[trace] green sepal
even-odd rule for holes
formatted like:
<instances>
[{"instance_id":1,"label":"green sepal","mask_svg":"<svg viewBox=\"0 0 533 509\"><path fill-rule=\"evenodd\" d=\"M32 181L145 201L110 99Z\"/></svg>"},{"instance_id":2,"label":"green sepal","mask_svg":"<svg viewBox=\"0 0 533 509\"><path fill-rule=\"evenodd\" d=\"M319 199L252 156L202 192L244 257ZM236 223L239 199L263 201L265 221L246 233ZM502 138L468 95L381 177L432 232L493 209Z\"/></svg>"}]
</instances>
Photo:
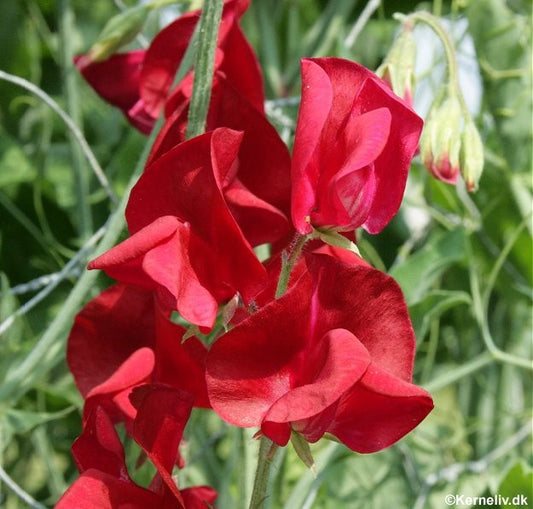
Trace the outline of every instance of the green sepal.
<instances>
[{"instance_id":1,"label":"green sepal","mask_svg":"<svg viewBox=\"0 0 533 509\"><path fill-rule=\"evenodd\" d=\"M317 472L315 462L310 449L309 443L304 439L302 435L292 429L290 439L295 451L304 464L309 468L316 478Z\"/></svg>"},{"instance_id":2,"label":"green sepal","mask_svg":"<svg viewBox=\"0 0 533 509\"><path fill-rule=\"evenodd\" d=\"M187 329L182 338L181 342L183 343L188 339L192 337L198 336L201 333L198 326L193 324L191 324Z\"/></svg>"},{"instance_id":3,"label":"green sepal","mask_svg":"<svg viewBox=\"0 0 533 509\"><path fill-rule=\"evenodd\" d=\"M361 257L360 252L356 244L345 237L338 232L333 230L323 229L320 228L318 229L313 228L313 232L310 238L318 238L327 244L337 247L343 248L353 252L357 255Z\"/></svg>"}]
</instances>

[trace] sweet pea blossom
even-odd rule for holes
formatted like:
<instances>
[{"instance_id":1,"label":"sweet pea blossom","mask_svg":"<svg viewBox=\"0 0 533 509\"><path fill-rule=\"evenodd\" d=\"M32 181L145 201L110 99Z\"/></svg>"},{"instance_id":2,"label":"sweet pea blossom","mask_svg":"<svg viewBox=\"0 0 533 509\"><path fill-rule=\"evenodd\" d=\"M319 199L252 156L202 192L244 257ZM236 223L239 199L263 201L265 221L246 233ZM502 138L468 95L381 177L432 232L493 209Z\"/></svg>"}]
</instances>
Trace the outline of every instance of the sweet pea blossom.
<instances>
[{"instance_id":1,"label":"sweet pea blossom","mask_svg":"<svg viewBox=\"0 0 533 509\"><path fill-rule=\"evenodd\" d=\"M103 99L122 110L129 122L144 134L150 133L158 117L165 107L177 71L183 59L199 19L200 11L194 11L185 14L159 32L146 50L138 50L114 55L104 61L92 62L82 55L75 58L75 64L85 79ZM249 0L227 0L225 3L218 37L215 69L222 73L260 112L264 111L264 97L262 75L256 56L239 26L239 21L249 5ZM184 106L190 99L190 92L192 84L192 74L190 71L176 89L177 95L184 103L172 100L172 110L166 107L166 114L170 115L174 109Z\"/></svg>"},{"instance_id":2,"label":"sweet pea blossom","mask_svg":"<svg viewBox=\"0 0 533 509\"><path fill-rule=\"evenodd\" d=\"M179 490L172 477L172 471L179 456L178 449L192 406L190 395L161 385L145 385L135 390L131 399L138 411L133 424L133 437L157 469L156 475L148 488L144 488L133 482L126 467L124 450L110 418L99 405L92 411L81 435L72 446L72 453L81 476L71 485L56 505L56 509L114 509L118 507L137 509L155 508L160 509L201 509L214 502L218 494L208 485Z\"/></svg>"},{"instance_id":3,"label":"sweet pea blossom","mask_svg":"<svg viewBox=\"0 0 533 509\"><path fill-rule=\"evenodd\" d=\"M302 234L311 234L313 227L344 232L363 226L369 233L379 233L397 212L402 199L411 160L416 152L423 122L405 102L393 94L383 81L361 65L338 58L302 59L302 96L295 138L292 163L292 218L295 228Z\"/></svg>"},{"instance_id":4,"label":"sweet pea blossom","mask_svg":"<svg viewBox=\"0 0 533 509\"><path fill-rule=\"evenodd\" d=\"M110 276L122 282L155 291L161 304L165 309L176 310L188 321L207 331L214 325L219 303L228 301L238 292L247 304L264 284L266 273L231 213L223 193L223 182L231 178L243 134L227 129L218 129L210 133L188 140L166 153L147 168L132 191L125 216L132 236L91 262L88 267L102 269Z\"/></svg>"},{"instance_id":5,"label":"sweet pea blossom","mask_svg":"<svg viewBox=\"0 0 533 509\"><path fill-rule=\"evenodd\" d=\"M152 292L119 283L107 289L87 304L76 316L67 344L67 361L77 386L85 400L84 421L96 406L102 407L113 421L124 421L129 430L137 412L129 400L130 393L136 386L146 383L163 383L177 389L189 392L193 398L194 406L209 407L204 376L207 348L195 336L182 343L185 329L169 320L159 307Z\"/></svg>"},{"instance_id":6,"label":"sweet pea blossom","mask_svg":"<svg viewBox=\"0 0 533 509\"><path fill-rule=\"evenodd\" d=\"M242 132L242 138L237 159L229 172L219 177L223 194L230 211L250 244L254 246L266 243L283 241L293 232L290 223L290 157L288 149L274 128L260 111L219 72L214 79L206 128L207 132L221 126ZM155 141L148 159L147 166L185 139L187 122L188 108L177 108L166 121ZM185 105L189 99L177 99Z\"/></svg>"},{"instance_id":7,"label":"sweet pea blossom","mask_svg":"<svg viewBox=\"0 0 533 509\"><path fill-rule=\"evenodd\" d=\"M279 445L286 445L293 430L310 442L316 442L326 433L333 435L354 451L366 453L375 452L391 445L413 429L432 410L432 400L427 392L411 383L415 344L415 340L406 305L399 287L390 277L364 264L350 264L323 254L308 255L307 270L283 297L271 302L243 321L213 344L208 355L206 373L209 398L213 408L228 423L243 427L260 427L263 434Z\"/></svg>"}]
</instances>

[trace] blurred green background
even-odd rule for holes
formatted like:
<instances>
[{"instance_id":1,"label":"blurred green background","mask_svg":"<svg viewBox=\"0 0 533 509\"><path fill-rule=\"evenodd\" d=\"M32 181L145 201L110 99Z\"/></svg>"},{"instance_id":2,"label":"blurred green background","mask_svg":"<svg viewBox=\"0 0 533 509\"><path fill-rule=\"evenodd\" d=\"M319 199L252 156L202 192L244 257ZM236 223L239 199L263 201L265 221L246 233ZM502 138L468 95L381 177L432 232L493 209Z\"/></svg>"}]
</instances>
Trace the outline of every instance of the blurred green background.
<instances>
[{"instance_id":1,"label":"blurred green background","mask_svg":"<svg viewBox=\"0 0 533 509\"><path fill-rule=\"evenodd\" d=\"M263 67L270 118L289 145L294 132L299 90L299 57L334 55L355 60L375 70L389 51L400 24L391 15L425 9L447 20L446 25L455 36L463 73L475 81L471 106L484 143L485 167L479 191L472 195L432 179L417 159L413 164L402 210L379 236L360 235L361 253L378 268L392 273L404 290L419 343L414 381L432 391L436 409L413 433L392 448L366 457L324 440L312 447L319 471L315 479L290 449L277 456L267 508L442 508L445 494L527 496L533 507L532 433L532 266L531 3L523 1L479 0L447 2L312 0L254 0L242 23ZM80 431L82 401L65 364L64 346L74 312L110 283L102 274L79 290L77 283L100 238L90 240L115 209L62 120L38 96L0 78L0 456L0 508L51 507L77 475L68 449ZM72 64L72 56L87 51L109 18L135 3L109 0L12 0L2 2L0 21L0 70L31 81L58 103L80 127L118 197L122 197L147 140L129 126L118 111L101 101L81 78ZM231 428L206 411L195 411L186 433L188 467L179 473L180 487L206 482L219 490L219 508L245 507L253 476L256 447L250 432ZM442 52L427 52L428 46L439 44L422 31L417 33L421 55L416 105L437 93L443 63ZM148 42L160 25L180 13L173 6L151 16L144 33L131 47ZM152 474L148 464L132 475L142 483ZM128 461L135 463L136 447L129 443ZM67 301L77 287L77 301Z\"/></svg>"}]
</instances>

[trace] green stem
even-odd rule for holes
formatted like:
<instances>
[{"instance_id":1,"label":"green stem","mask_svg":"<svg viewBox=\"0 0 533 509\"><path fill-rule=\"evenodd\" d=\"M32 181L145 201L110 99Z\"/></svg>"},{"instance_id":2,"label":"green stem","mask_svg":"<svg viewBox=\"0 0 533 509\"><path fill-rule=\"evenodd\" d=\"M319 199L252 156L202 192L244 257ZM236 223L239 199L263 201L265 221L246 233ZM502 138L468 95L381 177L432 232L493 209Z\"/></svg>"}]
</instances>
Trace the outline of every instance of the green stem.
<instances>
[{"instance_id":1,"label":"green stem","mask_svg":"<svg viewBox=\"0 0 533 509\"><path fill-rule=\"evenodd\" d=\"M440 321L437 317L436 319L432 320L430 327L428 347L423 368L422 375L421 379L424 381L428 380L433 369L437 351L439 341Z\"/></svg>"},{"instance_id":2,"label":"green stem","mask_svg":"<svg viewBox=\"0 0 533 509\"><path fill-rule=\"evenodd\" d=\"M428 25L436 34L442 42L444 49L446 58L448 74L448 87L450 96L457 96L460 104L463 115L466 120L471 118L459 85L457 60L455 56L454 45L448 33L442 26L437 17L427 12L420 11L403 18L405 20L419 21ZM396 17L401 19L401 15Z\"/></svg>"},{"instance_id":3,"label":"green stem","mask_svg":"<svg viewBox=\"0 0 533 509\"><path fill-rule=\"evenodd\" d=\"M493 359L501 362L533 371L533 362L529 359L525 359L508 353L500 349L494 342L488 324L488 313L484 306L483 298L481 293L478 274L473 264L469 264L469 274L474 316L478 324L483 339L487 348ZM469 260L473 260L473 251L469 239L466 239L466 249Z\"/></svg>"},{"instance_id":4,"label":"green stem","mask_svg":"<svg viewBox=\"0 0 533 509\"><path fill-rule=\"evenodd\" d=\"M267 438L262 435L260 442L258 460L252 495L250 503L250 509L257 509L261 508L267 496L266 492L270 475L272 461L279 447ZM303 247L309 238L308 236L304 236L297 234L293 240L289 249L289 254L283 253L282 264L275 297L279 298L286 292L288 285L291 272L298 259Z\"/></svg>"},{"instance_id":5,"label":"green stem","mask_svg":"<svg viewBox=\"0 0 533 509\"><path fill-rule=\"evenodd\" d=\"M354 45L357 39L364 28L367 24L369 20L374 13L381 5L381 0L369 0L366 4L353 27L350 31L344 42L345 49L351 49Z\"/></svg>"},{"instance_id":6,"label":"green stem","mask_svg":"<svg viewBox=\"0 0 533 509\"><path fill-rule=\"evenodd\" d=\"M458 75L457 62L455 57L454 46L446 30L442 26L437 17L427 12L419 11L408 16L408 19L416 21L420 21L426 24L434 31L441 41L443 45L446 57L449 80L449 86L454 88L458 88Z\"/></svg>"},{"instance_id":7,"label":"green stem","mask_svg":"<svg viewBox=\"0 0 533 509\"><path fill-rule=\"evenodd\" d=\"M198 47L195 58L193 89L189 110L186 137L188 139L199 135L205 132L205 128L211 93L214 70L214 61L217 44L219 27L223 8L223 0L206 0L199 23L199 34Z\"/></svg>"},{"instance_id":8,"label":"green stem","mask_svg":"<svg viewBox=\"0 0 533 509\"><path fill-rule=\"evenodd\" d=\"M428 392L433 393L466 377L492 363L494 359L490 352L485 352L470 362L466 362L456 369L452 370L424 385L424 387Z\"/></svg>"},{"instance_id":9,"label":"green stem","mask_svg":"<svg viewBox=\"0 0 533 509\"><path fill-rule=\"evenodd\" d=\"M442 0L434 0L433 3L433 15L437 17L440 17L442 12Z\"/></svg>"},{"instance_id":10,"label":"green stem","mask_svg":"<svg viewBox=\"0 0 533 509\"><path fill-rule=\"evenodd\" d=\"M303 236L298 233L293 240L289 249L288 255L284 252L282 256L282 265L277 287L276 291L275 298L279 298L287 291L290 275L302 250L303 247L309 238L308 236Z\"/></svg>"},{"instance_id":11,"label":"green stem","mask_svg":"<svg viewBox=\"0 0 533 509\"><path fill-rule=\"evenodd\" d=\"M70 43L73 31L73 14L69 0L61 0L59 4L59 37L60 59L63 76L64 95L66 99L67 111L70 117L77 126L81 125L78 95L72 61L74 55ZM93 228L89 195L89 180L82 153L73 134L70 130L67 135L69 141L74 177L74 195L76 199L76 203L78 218L78 232L82 239L87 239Z\"/></svg>"},{"instance_id":12,"label":"green stem","mask_svg":"<svg viewBox=\"0 0 533 509\"><path fill-rule=\"evenodd\" d=\"M249 509L260 509L263 505L267 497L267 489L271 466L275 454L279 447L263 435L260 440L260 444L257 467L252 495L250 503Z\"/></svg>"}]
</instances>

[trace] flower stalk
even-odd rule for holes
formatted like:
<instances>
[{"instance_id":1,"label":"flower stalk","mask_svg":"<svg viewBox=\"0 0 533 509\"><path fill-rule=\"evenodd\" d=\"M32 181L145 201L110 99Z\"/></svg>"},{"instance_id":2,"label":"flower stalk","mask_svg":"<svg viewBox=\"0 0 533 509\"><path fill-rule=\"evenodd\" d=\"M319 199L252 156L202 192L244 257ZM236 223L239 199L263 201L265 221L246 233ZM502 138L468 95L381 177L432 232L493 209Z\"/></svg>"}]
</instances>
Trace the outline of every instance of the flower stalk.
<instances>
[{"instance_id":1,"label":"flower stalk","mask_svg":"<svg viewBox=\"0 0 533 509\"><path fill-rule=\"evenodd\" d=\"M267 495L266 494L272 461L279 447L266 437L262 435L260 442L257 466L250 505L250 509L259 509L263 504ZM275 296L275 298L279 298L287 291L290 275L301 253L303 247L309 238L308 236L297 234L292 242L288 253L283 252L282 265Z\"/></svg>"},{"instance_id":2,"label":"flower stalk","mask_svg":"<svg viewBox=\"0 0 533 509\"><path fill-rule=\"evenodd\" d=\"M268 483L272 462L279 447L266 437L262 436L260 442L257 467L249 509L260 509L266 500Z\"/></svg>"},{"instance_id":3,"label":"flower stalk","mask_svg":"<svg viewBox=\"0 0 533 509\"><path fill-rule=\"evenodd\" d=\"M205 131L206 119L210 101L214 69L214 61L217 44L218 34L223 7L223 0L206 0L199 23L199 37L194 66L194 75L193 88L188 118L186 138L188 139L201 134Z\"/></svg>"},{"instance_id":4,"label":"flower stalk","mask_svg":"<svg viewBox=\"0 0 533 509\"><path fill-rule=\"evenodd\" d=\"M296 235L292 242L288 253L284 252L282 255L282 265L275 296L277 298L281 297L287 290L289 281L290 275L301 253L303 247L309 238L309 236L297 234Z\"/></svg>"}]
</instances>

